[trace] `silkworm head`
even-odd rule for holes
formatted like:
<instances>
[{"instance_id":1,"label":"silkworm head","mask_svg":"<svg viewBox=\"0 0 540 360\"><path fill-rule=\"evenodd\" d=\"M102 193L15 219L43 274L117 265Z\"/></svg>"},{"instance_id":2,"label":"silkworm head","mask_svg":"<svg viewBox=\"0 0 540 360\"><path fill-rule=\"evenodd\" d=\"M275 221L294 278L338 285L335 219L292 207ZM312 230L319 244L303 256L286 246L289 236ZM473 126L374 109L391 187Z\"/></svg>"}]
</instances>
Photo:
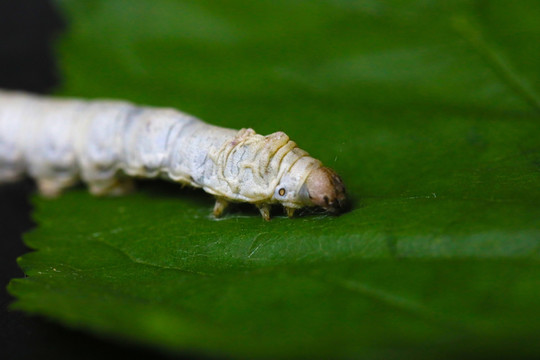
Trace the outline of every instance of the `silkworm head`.
<instances>
[{"instance_id":1,"label":"silkworm head","mask_svg":"<svg viewBox=\"0 0 540 360\"><path fill-rule=\"evenodd\" d=\"M303 195L304 201L308 203L308 206L317 206L322 208L331 213L338 213L344 210L347 206L347 200L345 187L341 179L332 169L322 166L312 171L308 176L302 188L301 192Z\"/></svg>"}]
</instances>

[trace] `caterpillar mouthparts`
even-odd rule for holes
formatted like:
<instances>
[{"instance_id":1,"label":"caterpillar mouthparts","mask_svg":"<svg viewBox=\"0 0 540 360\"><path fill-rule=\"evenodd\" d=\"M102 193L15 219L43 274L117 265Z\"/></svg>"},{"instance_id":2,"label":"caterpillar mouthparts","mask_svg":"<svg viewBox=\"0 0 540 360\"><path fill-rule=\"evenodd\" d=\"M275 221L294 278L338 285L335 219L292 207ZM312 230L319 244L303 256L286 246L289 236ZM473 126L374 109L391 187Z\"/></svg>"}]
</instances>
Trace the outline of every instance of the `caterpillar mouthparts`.
<instances>
[{"instance_id":1,"label":"caterpillar mouthparts","mask_svg":"<svg viewBox=\"0 0 540 360\"><path fill-rule=\"evenodd\" d=\"M309 173L305 184L308 195L311 201L311 206L317 206L322 208L331 213L339 213L343 211L347 208L348 204L345 187L342 180L332 169L325 167L321 167Z\"/></svg>"},{"instance_id":2,"label":"caterpillar mouthparts","mask_svg":"<svg viewBox=\"0 0 540 360\"><path fill-rule=\"evenodd\" d=\"M213 213L217 218L223 215L230 203L245 202L257 205L264 220L270 220L270 209L273 204L281 204L290 218L298 208L317 207L335 215L347 207L346 189L341 178L333 171L301 149L283 131L263 136L250 129L235 130L209 125L194 117L175 110L136 106L128 102L103 100L99 101L68 100L44 97L15 92L0 91L0 183L19 179L26 173L35 179L41 194L48 197L58 196L64 189L81 180L88 185L90 193L100 196L125 194L134 188L133 177L160 178L202 189L216 197Z\"/></svg>"}]
</instances>

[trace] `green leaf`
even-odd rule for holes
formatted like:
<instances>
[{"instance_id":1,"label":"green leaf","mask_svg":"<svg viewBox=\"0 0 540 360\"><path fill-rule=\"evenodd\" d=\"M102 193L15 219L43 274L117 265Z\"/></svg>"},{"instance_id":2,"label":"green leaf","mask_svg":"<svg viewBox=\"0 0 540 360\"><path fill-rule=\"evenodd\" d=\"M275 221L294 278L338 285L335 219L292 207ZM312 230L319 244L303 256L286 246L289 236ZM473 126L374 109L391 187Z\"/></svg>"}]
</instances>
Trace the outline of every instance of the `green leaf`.
<instances>
[{"instance_id":1,"label":"green leaf","mask_svg":"<svg viewBox=\"0 0 540 360\"><path fill-rule=\"evenodd\" d=\"M27 278L13 280L8 289L18 298L15 308L46 316L68 325L176 351L239 357L441 357L467 354L523 357L540 355L540 107L540 22L540 3L536 1L322 1L242 1L102 0L98 1L61 1L72 28L60 46L66 83L61 95L120 98L151 105L176 107L218 125L237 128L252 127L264 134L283 129L302 147L342 175L354 202L353 210L341 216L310 215L290 220L279 215L267 224L250 207L241 207L219 221L211 219L212 198L205 193L162 182L143 183L138 193L120 198L94 198L78 188L53 201L35 198L37 228L24 238L34 251L19 259Z\"/></svg>"}]
</instances>

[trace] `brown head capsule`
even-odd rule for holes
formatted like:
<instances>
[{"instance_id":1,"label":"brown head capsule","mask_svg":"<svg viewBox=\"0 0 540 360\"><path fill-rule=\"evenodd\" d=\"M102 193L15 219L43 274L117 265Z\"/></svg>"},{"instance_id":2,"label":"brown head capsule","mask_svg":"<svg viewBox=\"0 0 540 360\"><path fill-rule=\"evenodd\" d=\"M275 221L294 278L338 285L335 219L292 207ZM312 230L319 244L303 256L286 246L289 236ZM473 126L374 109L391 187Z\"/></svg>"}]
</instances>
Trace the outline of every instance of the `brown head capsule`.
<instances>
[{"instance_id":1,"label":"brown head capsule","mask_svg":"<svg viewBox=\"0 0 540 360\"><path fill-rule=\"evenodd\" d=\"M325 167L321 167L312 171L308 176L304 185L304 196L307 202L312 206L317 206L322 208L331 213L338 213L346 209L347 205L347 200L345 187L341 179L332 169Z\"/></svg>"}]
</instances>

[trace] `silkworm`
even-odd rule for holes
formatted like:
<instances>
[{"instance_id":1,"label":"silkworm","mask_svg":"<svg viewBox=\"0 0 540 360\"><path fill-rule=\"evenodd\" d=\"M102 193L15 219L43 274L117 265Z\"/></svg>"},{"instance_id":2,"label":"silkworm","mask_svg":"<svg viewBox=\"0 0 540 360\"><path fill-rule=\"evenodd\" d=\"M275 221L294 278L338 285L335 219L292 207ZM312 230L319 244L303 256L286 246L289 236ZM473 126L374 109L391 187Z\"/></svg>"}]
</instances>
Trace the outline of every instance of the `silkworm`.
<instances>
[{"instance_id":1,"label":"silkworm","mask_svg":"<svg viewBox=\"0 0 540 360\"><path fill-rule=\"evenodd\" d=\"M122 195L133 189L133 178L161 178L202 189L216 198L213 214L217 217L222 215L230 203L245 202L257 205L264 220L270 220L270 209L273 204L282 204L288 217L292 217L297 209L307 207L319 207L331 213L338 213L346 204L345 188L340 177L333 171L301 149L283 131L264 136L260 135L250 128L238 130L217 127L174 109L136 106L128 102L103 100L93 101L44 97L16 92L0 91L0 182L17 180L26 174L35 179L39 191L43 196L54 197L81 180L88 185L90 193L97 195Z\"/></svg>"}]
</instances>

